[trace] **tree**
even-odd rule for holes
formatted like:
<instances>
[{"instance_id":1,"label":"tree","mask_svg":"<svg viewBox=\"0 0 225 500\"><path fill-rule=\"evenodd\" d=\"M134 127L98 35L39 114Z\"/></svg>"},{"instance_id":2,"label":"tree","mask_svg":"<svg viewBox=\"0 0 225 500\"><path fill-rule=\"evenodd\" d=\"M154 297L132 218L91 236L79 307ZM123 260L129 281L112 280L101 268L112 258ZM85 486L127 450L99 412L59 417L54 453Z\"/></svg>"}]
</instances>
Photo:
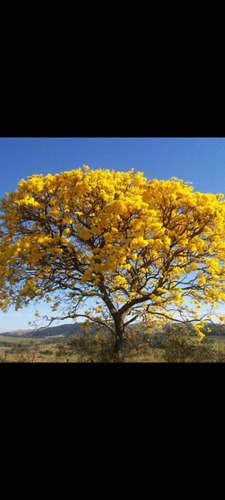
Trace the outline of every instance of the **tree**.
<instances>
[{"instance_id":1,"label":"tree","mask_svg":"<svg viewBox=\"0 0 225 500\"><path fill-rule=\"evenodd\" d=\"M87 322L105 326L114 339L114 348L118 361L123 348L129 324L140 319L146 324L159 326L172 320L194 325L199 340L204 337L200 330L204 325L204 317L198 314L202 304L212 307L225 302L224 278L225 274L225 202L222 195L206 194L194 191L190 183L176 178L164 181L155 179L147 181L142 172L121 172L100 169L92 170L84 166L78 169L54 175L34 175L20 181L15 192L5 194L0 203L1 217L0 250L0 307L5 312L12 305L18 310L33 301L37 303L41 300L49 301L53 312L58 311L57 315L48 318L50 323L56 319L74 319L84 317ZM83 311L82 307L85 303L90 305ZM187 297L190 302L185 306Z\"/></svg>"}]
</instances>

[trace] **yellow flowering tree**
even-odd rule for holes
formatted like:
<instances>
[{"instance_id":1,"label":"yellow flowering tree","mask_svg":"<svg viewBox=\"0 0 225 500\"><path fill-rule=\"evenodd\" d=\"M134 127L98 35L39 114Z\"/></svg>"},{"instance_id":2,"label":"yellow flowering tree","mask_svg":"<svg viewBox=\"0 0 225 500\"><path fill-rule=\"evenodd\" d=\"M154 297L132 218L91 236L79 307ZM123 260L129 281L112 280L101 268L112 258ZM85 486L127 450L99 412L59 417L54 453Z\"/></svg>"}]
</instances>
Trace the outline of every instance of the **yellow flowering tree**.
<instances>
[{"instance_id":1,"label":"yellow flowering tree","mask_svg":"<svg viewBox=\"0 0 225 500\"><path fill-rule=\"evenodd\" d=\"M205 322L200 314L200 306L204 304L212 308L225 301L225 203L221 194L206 194L194 191L190 183L174 178L165 181L155 179L147 181L142 172L122 172L99 169L92 170L85 166L78 169L54 175L34 175L20 181L15 192L6 193L0 204L1 216L0 239L0 308L6 312L11 304L16 310L34 302L44 300L50 303L52 310L61 312L49 320L75 318L82 315L88 321L106 326L115 339L115 352L118 356L126 337L127 327L138 318L150 325L174 321L192 322L200 341L203 335L200 331ZM91 300L92 305L81 313L81 306Z\"/></svg>"}]
</instances>

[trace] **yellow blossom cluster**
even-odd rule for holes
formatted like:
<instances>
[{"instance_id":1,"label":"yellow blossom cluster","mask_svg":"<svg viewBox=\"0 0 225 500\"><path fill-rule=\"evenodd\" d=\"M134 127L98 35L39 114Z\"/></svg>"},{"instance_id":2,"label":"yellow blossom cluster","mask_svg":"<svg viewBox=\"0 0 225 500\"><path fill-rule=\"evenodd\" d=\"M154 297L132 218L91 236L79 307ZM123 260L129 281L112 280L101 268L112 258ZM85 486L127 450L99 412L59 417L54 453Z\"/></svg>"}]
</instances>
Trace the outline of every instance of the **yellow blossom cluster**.
<instances>
[{"instance_id":1,"label":"yellow blossom cluster","mask_svg":"<svg viewBox=\"0 0 225 500\"><path fill-rule=\"evenodd\" d=\"M147 180L140 171L135 173L133 169L127 172L104 169L90 169L85 165L78 169L53 175L34 175L20 181L15 192L6 194L1 201L0 276L0 307L6 311L11 303L21 308L28 300L45 298L50 301L49 295L55 290L68 290L72 301L76 298L98 295L111 312L126 306L126 312L134 306L139 308L150 322L158 322L172 318L170 310L175 306L177 313L184 314L184 296L192 299L186 313L199 320L197 309L202 302L214 305L221 301L225 302L225 203L220 194L194 192L190 183L174 178L167 180ZM60 304L58 300L52 307L56 310ZM98 308L94 311L100 313L102 309ZM9 290L14 291L9 297Z\"/></svg>"}]
</instances>

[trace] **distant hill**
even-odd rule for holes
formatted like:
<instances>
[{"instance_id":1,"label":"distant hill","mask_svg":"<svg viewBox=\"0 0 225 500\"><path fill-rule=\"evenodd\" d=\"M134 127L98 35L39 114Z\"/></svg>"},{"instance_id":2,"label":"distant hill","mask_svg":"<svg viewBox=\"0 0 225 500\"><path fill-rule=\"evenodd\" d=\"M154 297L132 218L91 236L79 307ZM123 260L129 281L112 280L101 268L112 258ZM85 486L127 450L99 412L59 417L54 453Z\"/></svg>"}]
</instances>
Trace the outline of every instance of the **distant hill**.
<instances>
[{"instance_id":1,"label":"distant hill","mask_svg":"<svg viewBox=\"0 0 225 500\"><path fill-rule=\"evenodd\" d=\"M0 333L0 335L13 337L42 338L46 337L51 336L63 335L64 337L68 337L73 334L78 334L82 333L82 323L72 323L70 324L64 324L52 327L48 327L40 329L18 330L8 332L4 332ZM92 323L87 330L89 334L96 334L96 327L94 323ZM142 323L135 323L131 328L142 328ZM106 326L104 330L108 331Z\"/></svg>"},{"instance_id":2,"label":"distant hill","mask_svg":"<svg viewBox=\"0 0 225 500\"><path fill-rule=\"evenodd\" d=\"M18 330L13 331L9 332L4 332L0 333L0 335L12 337L41 338L60 335L61 336L68 337L73 334L78 334L82 333L82 323L73 323L69 324L64 324L52 327L48 327L40 329ZM218 336L225 335L225 325L209 324L206 323L203 329L203 333L207 336L214 335ZM153 326L153 332L155 337L160 337L166 333L168 326L165 325L160 334ZM94 335L96 332L96 328L93 322L88 329L88 333ZM131 327L135 329L139 328L141 330L145 325L141 323L134 323ZM207 330L208 326L211 330L209 333ZM179 329L179 324L175 324Z\"/></svg>"},{"instance_id":3,"label":"distant hill","mask_svg":"<svg viewBox=\"0 0 225 500\"><path fill-rule=\"evenodd\" d=\"M0 333L0 335L18 337L37 338L41 338L51 336L63 335L64 337L68 337L73 334L82 333L82 324L78 323L74 323L72 324L65 324L53 327L48 327L40 329L18 330L13 331L9 332L4 332ZM89 326L89 333L95 333L96 330L94 325Z\"/></svg>"}]
</instances>

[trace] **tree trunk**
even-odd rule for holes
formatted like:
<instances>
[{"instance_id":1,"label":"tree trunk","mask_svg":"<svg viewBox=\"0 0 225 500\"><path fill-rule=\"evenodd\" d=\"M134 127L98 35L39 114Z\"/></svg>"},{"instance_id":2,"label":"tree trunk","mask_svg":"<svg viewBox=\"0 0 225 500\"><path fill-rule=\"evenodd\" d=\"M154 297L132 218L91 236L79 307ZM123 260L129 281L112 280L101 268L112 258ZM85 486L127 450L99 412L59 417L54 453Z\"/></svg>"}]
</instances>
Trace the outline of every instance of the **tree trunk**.
<instances>
[{"instance_id":1,"label":"tree trunk","mask_svg":"<svg viewBox=\"0 0 225 500\"><path fill-rule=\"evenodd\" d=\"M116 335L116 338L114 346L114 351L115 361L118 362L122 362L124 358L125 335L124 318L120 316L115 315L114 319Z\"/></svg>"},{"instance_id":2,"label":"tree trunk","mask_svg":"<svg viewBox=\"0 0 225 500\"><path fill-rule=\"evenodd\" d=\"M124 339L117 337L115 342L114 349L114 358L115 362L122 362L124 359L124 354L123 349L124 343Z\"/></svg>"}]
</instances>

